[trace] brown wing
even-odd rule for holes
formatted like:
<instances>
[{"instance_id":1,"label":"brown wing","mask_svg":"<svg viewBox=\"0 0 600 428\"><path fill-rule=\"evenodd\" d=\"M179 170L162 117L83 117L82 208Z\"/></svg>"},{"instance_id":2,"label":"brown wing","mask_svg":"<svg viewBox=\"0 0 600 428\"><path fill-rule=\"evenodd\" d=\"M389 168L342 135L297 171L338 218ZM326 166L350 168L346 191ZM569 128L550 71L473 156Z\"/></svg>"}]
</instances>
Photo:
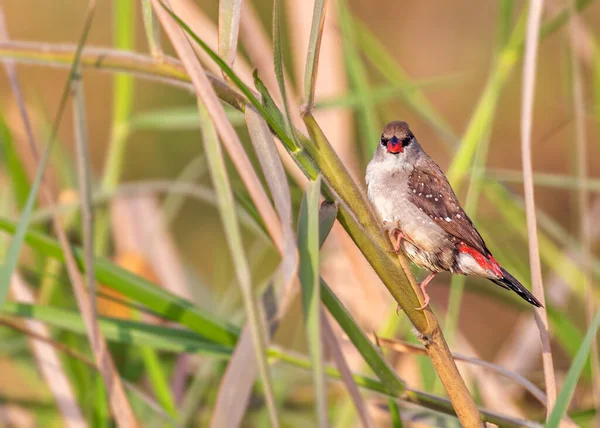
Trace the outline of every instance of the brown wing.
<instances>
[{"instance_id":1,"label":"brown wing","mask_svg":"<svg viewBox=\"0 0 600 428\"><path fill-rule=\"evenodd\" d=\"M483 240L471 221L462 208L454 192L440 168L433 160L429 159L419 162L408 178L409 200L418 207L445 231L486 256L490 253Z\"/></svg>"}]
</instances>

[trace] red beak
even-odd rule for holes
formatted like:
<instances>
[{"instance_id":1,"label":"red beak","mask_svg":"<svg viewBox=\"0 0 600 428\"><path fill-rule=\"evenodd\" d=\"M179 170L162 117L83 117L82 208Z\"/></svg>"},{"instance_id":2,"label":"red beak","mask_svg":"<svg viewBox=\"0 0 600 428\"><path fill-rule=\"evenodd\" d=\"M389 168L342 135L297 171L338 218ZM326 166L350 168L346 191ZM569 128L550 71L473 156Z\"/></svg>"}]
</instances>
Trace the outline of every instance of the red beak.
<instances>
[{"instance_id":1,"label":"red beak","mask_svg":"<svg viewBox=\"0 0 600 428\"><path fill-rule=\"evenodd\" d=\"M388 153L392 153L397 154L403 152L404 148L403 149L402 141L397 139L395 136L388 141L387 145L387 149Z\"/></svg>"}]
</instances>

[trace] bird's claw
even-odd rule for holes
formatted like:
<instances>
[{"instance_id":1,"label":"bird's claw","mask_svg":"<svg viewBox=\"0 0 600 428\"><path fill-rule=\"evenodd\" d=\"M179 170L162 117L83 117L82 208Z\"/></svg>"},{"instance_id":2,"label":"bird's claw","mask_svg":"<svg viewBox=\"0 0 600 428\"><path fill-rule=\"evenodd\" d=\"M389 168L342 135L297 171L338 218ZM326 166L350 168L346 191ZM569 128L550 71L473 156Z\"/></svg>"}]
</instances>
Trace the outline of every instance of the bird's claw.
<instances>
[{"instance_id":1,"label":"bird's claw","mask_svg":"<svg viewBox=\"0 0 600 428\"><path fill-rule=\"evenodd\" d=\"M414 309L418 310L423 310L429 306L430 298L428 294L423 290L424 296L424 304L420 307Z\"/></svg>"},{"instance_id":2,"label":"bird's claw","mask_svg":"<svg viewBox=\"0 0 600 428\"><path fill-rule=\"evenodd\" d=\"M430 298L427 292L426 293L426 288L429 283L433 278L435 275L435 273L431 272L419 285L424 297L424 304L420 307L414 309L419 310L423 310L428 307L430 300Z\"/></svg>"}]
</instances>

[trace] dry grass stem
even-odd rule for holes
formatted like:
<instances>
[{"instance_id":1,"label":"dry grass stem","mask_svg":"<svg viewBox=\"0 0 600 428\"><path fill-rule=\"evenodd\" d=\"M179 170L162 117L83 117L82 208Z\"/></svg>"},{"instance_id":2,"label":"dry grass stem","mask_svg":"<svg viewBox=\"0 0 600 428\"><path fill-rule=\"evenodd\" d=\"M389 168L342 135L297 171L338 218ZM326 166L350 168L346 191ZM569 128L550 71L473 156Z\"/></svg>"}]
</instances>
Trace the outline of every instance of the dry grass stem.
<instances>
[{"instance_id":1,"label":"dry grass stem","mask_svg":"<svg viewBox=\"0 0 600 428\"><path fill-rule=\"evenodd\" d=\"M523 90L521 120L521 139L523 170L529 246L529 254L531 269L533 292L545 307L545 300L541 266L538 243L533 179L531 145L536 67L539 33L543 4L543 0L533 0L529 10L523 74ZM539 330L542 344L542 356L547 399L547 415L549 416L555 402L557 394L553 360L551 351L547 313L545 308L539 308L534 311Z\"/></svg>"}]
</instances>

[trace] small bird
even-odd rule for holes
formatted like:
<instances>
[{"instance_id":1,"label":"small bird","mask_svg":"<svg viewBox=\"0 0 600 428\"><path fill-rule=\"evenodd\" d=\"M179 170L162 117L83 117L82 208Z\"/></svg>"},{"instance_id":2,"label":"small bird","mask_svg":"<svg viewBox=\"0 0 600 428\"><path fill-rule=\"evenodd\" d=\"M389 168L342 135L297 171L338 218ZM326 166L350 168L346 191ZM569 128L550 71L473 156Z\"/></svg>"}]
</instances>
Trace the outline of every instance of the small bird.
<instances>
[{"instance_id":1,"label":"small bird","mask_svg":"<svg viewBox=\"0 0 600 428\"><path fill-rule=\"evenodd\" d=\"M426 300L420 311L429 305L430 299L426 291L426 286L438 272L445 271L465 275L478 275L489 279L501 287L512 290L529 303L537 307L543 306L534 296L495 260L478 231L464 211L442 170L425 152L405 122L394 121L386 125L375 153L366 170L366 180L369 199L383 222L384 228L390 236L396 252L402 250L409 260L431 273L419 284Z\"/></svg>"}]
</instances>

